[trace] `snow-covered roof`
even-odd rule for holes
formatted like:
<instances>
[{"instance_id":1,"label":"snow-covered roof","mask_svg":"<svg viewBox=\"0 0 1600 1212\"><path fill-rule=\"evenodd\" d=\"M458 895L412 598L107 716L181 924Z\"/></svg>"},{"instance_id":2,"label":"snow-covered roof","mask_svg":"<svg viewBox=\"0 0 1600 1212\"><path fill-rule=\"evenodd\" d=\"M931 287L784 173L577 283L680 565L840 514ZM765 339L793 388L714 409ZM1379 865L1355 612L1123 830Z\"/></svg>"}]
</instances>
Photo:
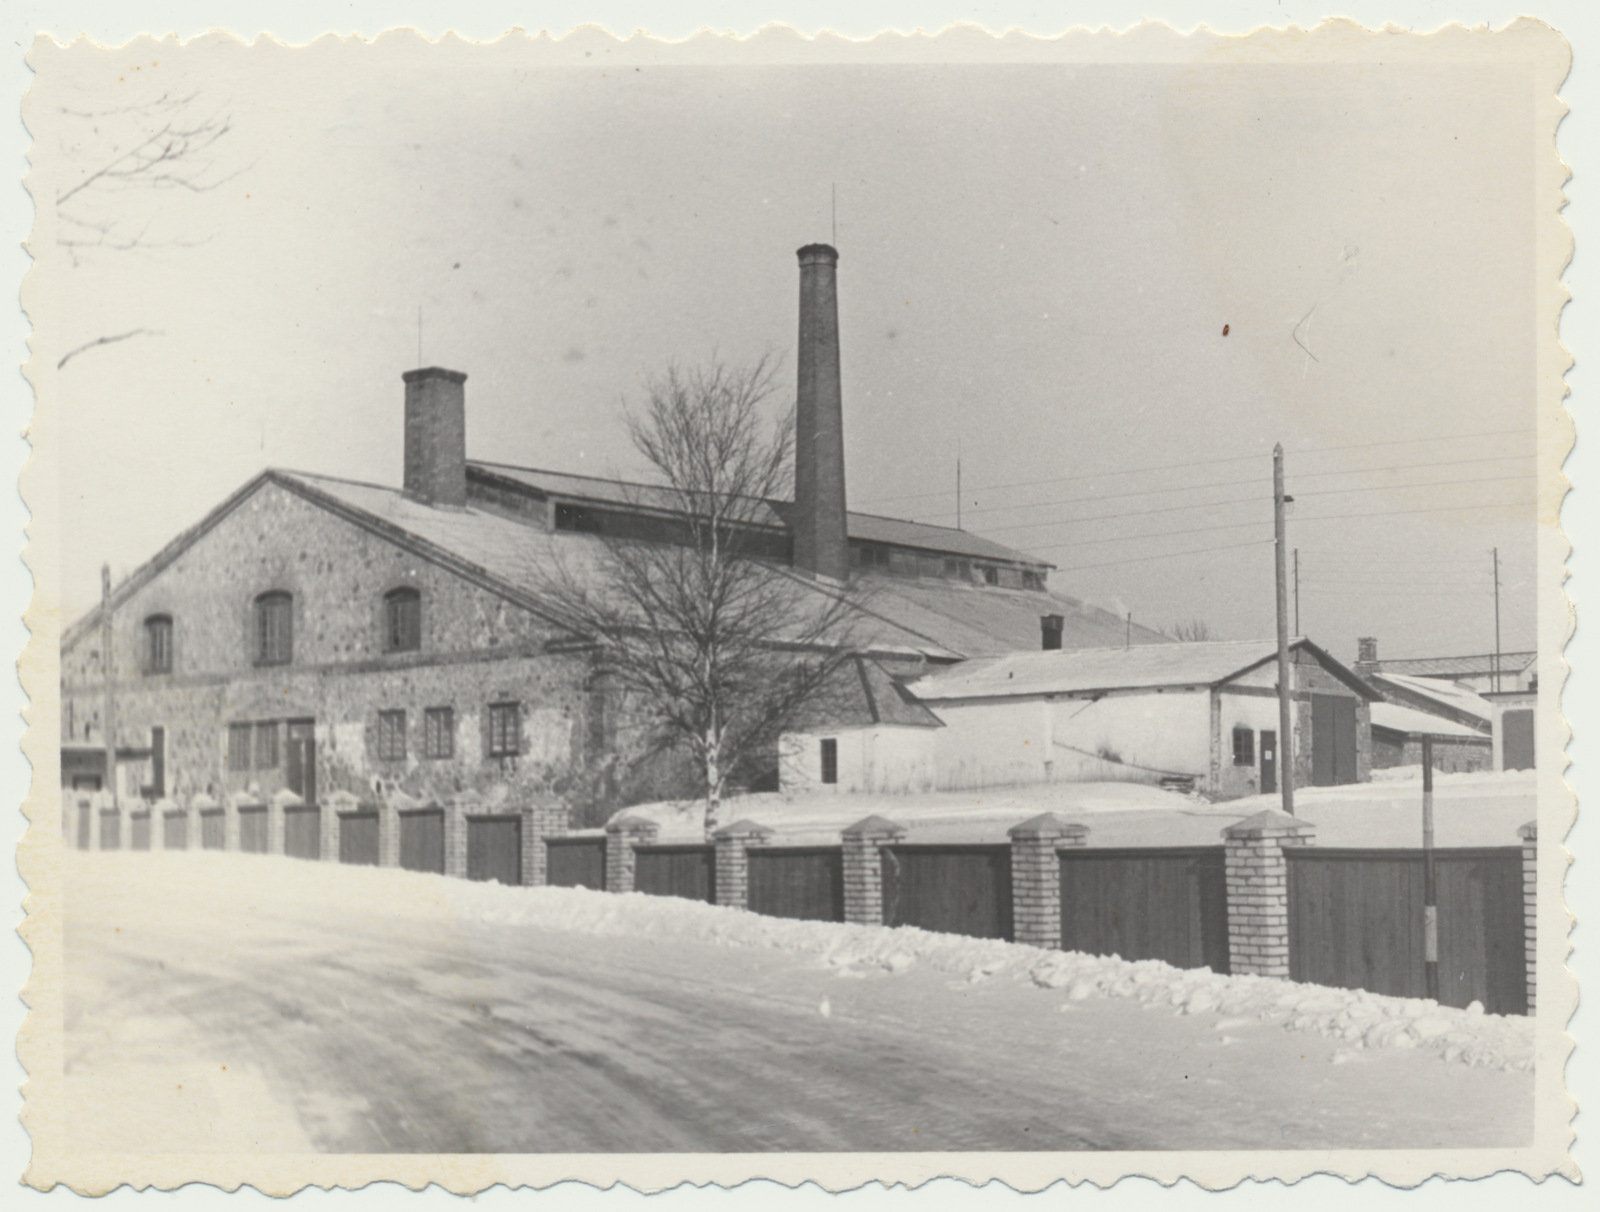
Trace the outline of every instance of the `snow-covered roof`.
<instances>
[{"instance_id":1,"label":"snow-covered roof","mask_svg":"<svg viewBox=\"0 0 1600 1212\"><path fill-rule=\"evenodd\" d=\"M910 689L921 699L929 701L1146 688L1217 685L1276 657L1276 640L1184 642L1070 651L1030 651L971 661L927 675L910 684ZM1340 675L1356 680L1307 640L1297 638L1292 646L1312 651Z\"/></svg>"},{"instance_id":2,"label":"snow-covered roof","mask_svg":"<svg viewBox=\"0 0 1600 1212\"><path fill-rule=\"evenodd\" d=\"M1459 683L1436 677L1392 673L1384 671L1374 675L1376 681L1388 683L1417 695L1426 697L1454 710L1466 713L1486 722L1493 716L1490 703L1472 689Z\"/></svg>"},{"instance_id":3,"label":"snow-covered roof","mask_svg":"<svg viewBox=\"0 0 1600 1212\"><path fill-rule=\"evenodd\" d=\"M1371 705L1371 726L1409 734L1473 739L1486 742L1490 739L1486 734L1465 725L1413 708L1392 703L1380 702Z\"/></svg>"},{"instance_id":4,"label":"snow-covered roof","mask_svg":"<svg viewBox=\"0 0 1600 1212\"><path fill-rule=\"evenodd\" d=\"M1386 677L1392 674L1413 675L1433 679L1472 676L1487 676L1497 671L1503 675L1516 674L1527 668L1538 655L1532 651L1517 652L1424 658L1384 659L1376 663L1378 668Z\"/></svg>"}]
</instances>

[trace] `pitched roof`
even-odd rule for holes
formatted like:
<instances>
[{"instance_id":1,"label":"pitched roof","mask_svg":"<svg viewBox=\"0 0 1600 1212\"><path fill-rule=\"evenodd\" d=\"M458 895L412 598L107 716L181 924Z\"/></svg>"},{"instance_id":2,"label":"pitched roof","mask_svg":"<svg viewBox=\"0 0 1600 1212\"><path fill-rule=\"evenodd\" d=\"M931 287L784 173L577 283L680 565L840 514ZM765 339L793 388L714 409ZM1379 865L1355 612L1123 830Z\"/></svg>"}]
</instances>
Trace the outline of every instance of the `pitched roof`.
<instances>
[{"instance_id":1,"label":"pitched roof","mask_svg":"<svg viewBox=\"0 0 1600 1212\"><path fill-rule=\"evenodd\" d=\"M1374 728L1383 728L1411 735L1424 735L1454 738L1467 738L1487 742L1491 739L1488 735L1462 724L1413 708L1386 702L1378 702L1371 705L1371 723Z\"/></svg>"},{"instance_id":2,"label":"pitched roof","mask_svg":"<svg viewBox=\"0 0 1600 1212\"><path fill-rule=\"evenodd\" d=\"M1276 657L1276 640L1184 642L1070 651L1033 651L971 661L927 675L911 683L909 689L924 701L1211 685L1221 684ZM1309 652L1343 680L1371 699L1376 694L1309 640L1295 639L1291 647Z\"/></svg>"},{"instance_id":3,"label":"pitched roof","mask_svg":"<svg viewBox=\"0 0 1600 1212\"><path fill-rule=\"evenodd\" d=\"M467 466L515 483L540 495L668 512L679 512L680 502L673 492L656 485L564 473L471 459ZM1052 564L965 530L851 511L847 515L847 534L854 539L1045 568ZM754 501L750 519L757 524L780 528L786 526L792 502L777 500Z\"/></svg>"},{"instance_id":4,"label":"pitched roof","mask_svg":"<svg viewBox=\"0 0 1600 1212\"><path fill-rule=\"evenodd\" d=\"M1487 724L1494 714L1490 703L1470 688L1442 678L1391 673L1384 671L1372 675L1372 680L1381 691L1386 683L1416 695L1429 699L1449 709L1466 714Z\"/></svg>"},{"instance_id":5,"label":"pitched roof","mask_svg":"<svg viewBox=\"0 0 1600 1212\"><path fill-rule=\"evenodd\" d=\"M1385 659L1376 662L1377 669L1384 674L1402 674L1433 678L1450 678L1468 676L1488 676L1497 670L1502 674L1516 674L1524 670L1537 656L1536 651L1500 653L1497 662L1494 654L1424 658Z\"/></svg>"}]
</instances>

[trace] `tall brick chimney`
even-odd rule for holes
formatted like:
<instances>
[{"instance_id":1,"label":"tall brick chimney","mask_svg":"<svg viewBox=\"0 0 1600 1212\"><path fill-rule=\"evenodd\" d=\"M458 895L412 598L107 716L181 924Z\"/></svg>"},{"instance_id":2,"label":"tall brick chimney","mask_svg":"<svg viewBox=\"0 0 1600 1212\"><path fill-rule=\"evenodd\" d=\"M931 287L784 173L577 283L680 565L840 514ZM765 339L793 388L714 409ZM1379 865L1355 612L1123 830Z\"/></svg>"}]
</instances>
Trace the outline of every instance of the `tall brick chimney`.
<instances>
[{"instance_id":1,"label":"tall brick chimney","mask_svg":"<svg viewBox=\"0 0 1600 1212\"><path fill-rule=\"evenodd\" d=\"M427 504L461 507L466 503L464 392L465 373L434 367L406 371L402 376L405 387L404 446L404 493Z\"/></svg>"},{"instance_id":2,"label":"tall brick chimney","mask_svg":"<svg viewBox=\"0 0 1600 1212\"><path fill-rule=\"evenodd\" d=\"M848 579L849 562L847 532L839 336L836 284L837 250L826 244L810 244L797 251L800 268L800 303L797 369L794 535L794 564L803 571L842 582Z\"/></svg>"},{"instance_id":3,"label":"tall brick chimney","mask_svg":"<svg viewBox=\"0 0 1600 1212\"><path fill-rule=\"evenodd\" d=\"M1376 637L1359 637L1357 659L1353 670L1362 677L1368 677L1379 670L1377 651L1378 641Z\"/></svg>"}]
</instances>

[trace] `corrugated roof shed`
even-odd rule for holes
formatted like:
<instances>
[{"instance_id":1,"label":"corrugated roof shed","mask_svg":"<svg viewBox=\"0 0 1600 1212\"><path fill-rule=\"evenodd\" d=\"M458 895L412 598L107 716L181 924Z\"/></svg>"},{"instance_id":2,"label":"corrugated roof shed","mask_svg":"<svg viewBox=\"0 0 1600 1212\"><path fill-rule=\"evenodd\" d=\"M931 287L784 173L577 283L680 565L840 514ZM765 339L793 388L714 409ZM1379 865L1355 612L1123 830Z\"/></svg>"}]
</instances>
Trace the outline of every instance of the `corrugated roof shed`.
<instances>
[{"instance_id":1,"label":"corrugated roof shed","mask_svg":"<svg viewBox=\"0 0 1600 1212\"><path fill-rule=\"evenodd\" d=\"M1447 678L1490 675L1497 667L1501 674L1514 675L1523 671L1537 656L1536 651L1500 653L1497 666L1494 654L1428 658L1386 659L1377 662L1377 668L1384 674L1401 674L1432 678Z\"/></svg>"},{"instance_id":2,"label":"corrugated roof shed","mask_svg":"<svg viewBox=\"0 0 1600 1212\"><path fill-rule=\"evenodd\" d=\"M1470 727L1416 709L1391 703L1381 702L1371 705L1371 723L1374 728L1383 728L1409 735L1472 739L1488 743L1490 737Z\"/></svg>"},{"instance_id":3,"label":"corrugated roof shed","mask_svg":"<svg viewBox=\"0 0 1600 1212\"><path fill-rule=\"evenodd\" d=\"M1445 679L1415 675L1397 674L1384 671L1373 676L1373 680L1380 690L1388 683L1434 701L1449 708L1471 715L1487 724L1493 714L1491 704L1470 688Z\"/></svg>"}]
</instances>

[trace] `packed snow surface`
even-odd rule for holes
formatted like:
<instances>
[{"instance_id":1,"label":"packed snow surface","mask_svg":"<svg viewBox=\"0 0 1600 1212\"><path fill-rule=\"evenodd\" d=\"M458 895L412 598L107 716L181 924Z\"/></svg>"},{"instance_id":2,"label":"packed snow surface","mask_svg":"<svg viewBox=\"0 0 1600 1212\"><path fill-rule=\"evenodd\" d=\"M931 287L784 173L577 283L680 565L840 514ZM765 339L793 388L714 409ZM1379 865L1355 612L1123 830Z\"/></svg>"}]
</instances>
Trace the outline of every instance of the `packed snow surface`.
<instances>
[{"instance_id":1,"label":"packed snow surface","mask_svg":"<svg viewBox=\"0 0 1600 1212\"><path fill-rule=\"evenodd\" d=\"M1089 827L1088 846L1122 847L1220 844L1224 828L1281 802L1276 794L1218 802L1145 784L1111 782L1043 785L903 795L821 794L787 797L774 793L732 797L721 804L722 823L748 819L775 830L774 842L796 844L837 843L841 829L874 813L906 826L910 842L1005 842L1007 828L1046 810ZM1343 847L1421 847L1421 767L1411 767L1377 782L1296 789L1296 814L1316 826L1315 843ZM1436 844L1442 847L1516 846L1518 827L1536 817L1536 777L1533 770L1436 775L1434 791ZM662 842L703 840L703 803L664 802L627 808L617 815L640 816L658 823Z\"/></svg>"},{"instance_id":2,"label":"packed snow surface","mask_svg":"<svg viewBox=\"0 0 1600 1212\"><path fill-rule=\"evenodd\" d=\"M250 1151L435 1152L1472 1147L1523 1143L1532 1128L1532 1022L1394 998L919 931L778 919L671 898L482 884L417 873L253 855L182 852L68 854L65 949L67 1115L80 1146L114 1152Z\"/></svg>"}]
</instances>

